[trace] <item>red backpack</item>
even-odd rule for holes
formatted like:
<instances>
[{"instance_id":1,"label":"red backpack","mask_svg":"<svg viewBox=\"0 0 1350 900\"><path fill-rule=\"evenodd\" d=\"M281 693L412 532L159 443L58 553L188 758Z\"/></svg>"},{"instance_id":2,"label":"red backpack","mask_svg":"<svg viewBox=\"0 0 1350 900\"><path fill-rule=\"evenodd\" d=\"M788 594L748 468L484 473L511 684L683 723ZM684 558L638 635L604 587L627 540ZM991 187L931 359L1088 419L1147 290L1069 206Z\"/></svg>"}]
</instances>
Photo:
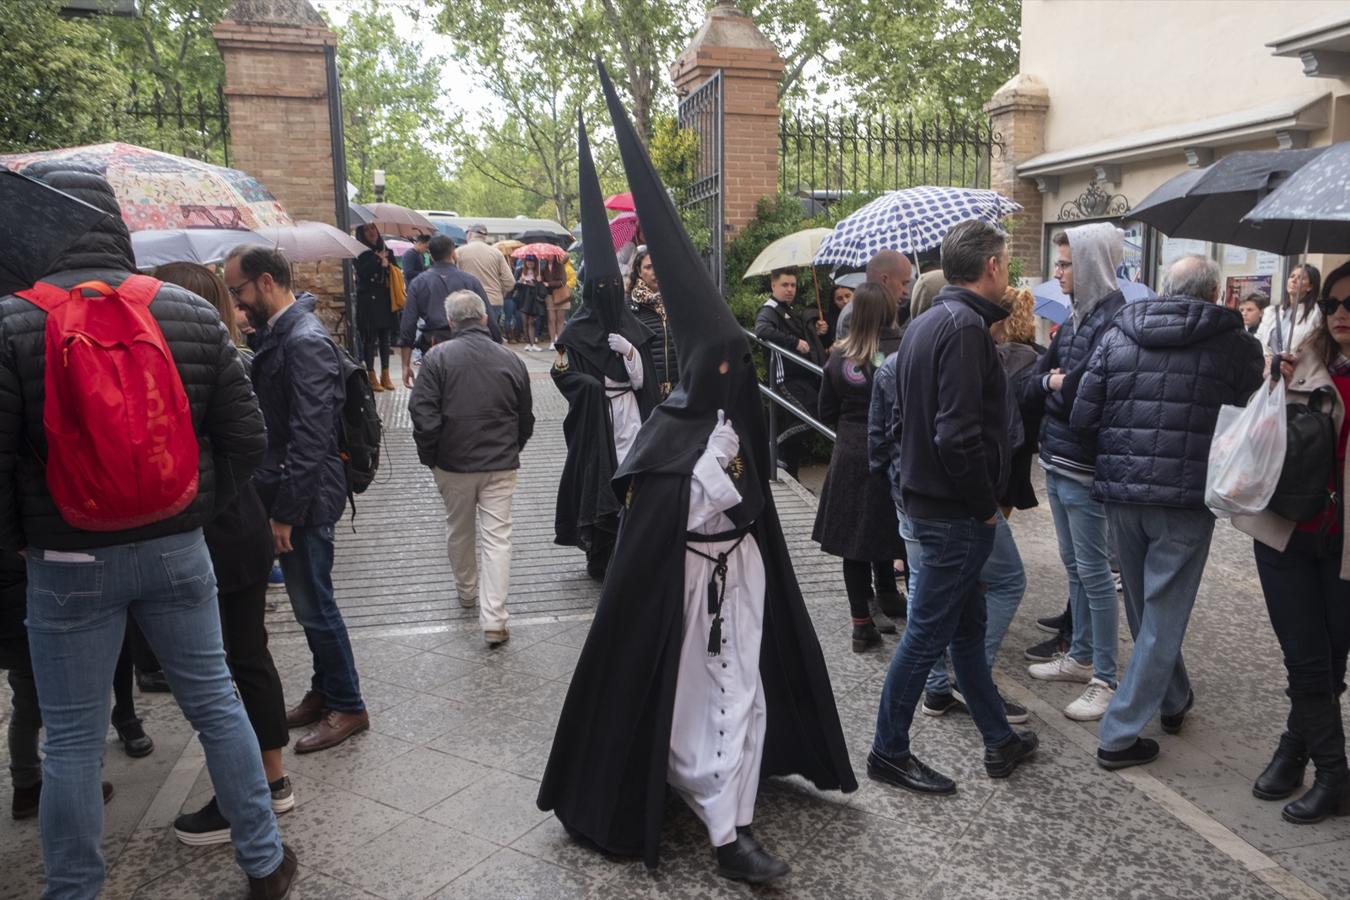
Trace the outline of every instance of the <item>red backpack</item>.
<instances>
[{"instance_id":1,"label":"red backpack","mask_svg":"<svg viewBox=\"0 0 1350 900\"><path fill-rule=\"evenodd\" d=\"M75 528L103 532L129 530L171 517L186 509L198 492L199 450L184 386L159 325L148 308L163 283L147 276L131 275L115 289L100 281L85 282L68 291L43 281L18 294L47 312L43 423L48 445L46 481L62 518Z\"/></svg>"}]
</instances>

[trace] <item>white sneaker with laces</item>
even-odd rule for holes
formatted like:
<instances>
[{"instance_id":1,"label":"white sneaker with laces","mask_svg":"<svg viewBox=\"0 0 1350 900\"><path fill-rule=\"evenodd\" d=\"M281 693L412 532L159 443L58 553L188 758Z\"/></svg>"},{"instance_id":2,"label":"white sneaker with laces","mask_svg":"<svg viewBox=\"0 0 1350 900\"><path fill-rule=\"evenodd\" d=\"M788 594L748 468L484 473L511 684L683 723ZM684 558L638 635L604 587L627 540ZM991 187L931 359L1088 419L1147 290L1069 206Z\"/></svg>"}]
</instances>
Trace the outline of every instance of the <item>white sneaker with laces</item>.
<instances>
[{"instance_id":1,"label":"white sneaker with laces","mask_svg":"<svg viewBox=\"0 0 1350 900\"><path fill-rule=\"evenodd\" d=\"M1064 713L1070 719L1083 722L1097 720L1103 717L1115 693L1115 689L1105 682L1094 677L1080 696L1065 708Z\"/></svg>"},{"instance_id":2,"label":"white sneaker with laces","mask_svg":"<svg viewBox=\"0 0 1350 900\"><path fill-rule=\"evenodd\" d=\"M1028 667L1029 674L1038 680L1072 682L1087 684L1092 679L1093 669L1091 665L1080 663L1064 653L1055 655L1049 662L1033 664Z\"/></svg>"}]
</instances>

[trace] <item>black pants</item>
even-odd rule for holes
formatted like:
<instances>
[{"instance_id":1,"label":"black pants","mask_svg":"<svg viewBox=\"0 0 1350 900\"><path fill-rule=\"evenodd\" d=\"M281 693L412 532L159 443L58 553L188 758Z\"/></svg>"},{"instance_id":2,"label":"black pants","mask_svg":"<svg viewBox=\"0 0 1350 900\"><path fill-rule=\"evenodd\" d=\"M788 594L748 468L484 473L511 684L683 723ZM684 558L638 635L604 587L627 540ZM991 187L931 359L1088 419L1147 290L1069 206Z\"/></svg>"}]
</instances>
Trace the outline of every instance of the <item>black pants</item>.
<instances>
[{"instance_id":1,"label":"black pants","mask_svg":"<svg viewBox=\"0 0 1350 900\"><path fill-rule=\"evenodd\" d=\"M892 561L864 561L843 559L843 574L852 618L859 620L871 618L870 605L871 598L886 595L899 595Z\"/></svg>"},{"instance_id":2,"label":"black pants","mask_svg":"<svg viewBox=\"0 0 1350 900\"><path fill-rule=\"evenodd\" d=\"M1350 641L1350 583L1339 578L1341 551L1338 541L1324 552L1318 552L1316 535L1296 531L1284 553L1256 542L1255 557L1268 612L1284 657L1291 708L1287 731L1310 755L1319 771L1344 771L1346 767L1345 744L1339 697L1344 690Z\"/></svg>"},{"instance_id":3,"label":"black pants","mask_svg":"<svg viewBox=\"0 0 1350 900\"><path fill-rule=\"evenodd\" d=\"M34 677L31 667L8 669L7 679L12 692L12 710L7 731L8 750L10 755L9 766L12 784L15 789L28 789L41 782L41 757L39 753L39 736L42 725L42 720Z\"/></svg>"},{"instance_id":4,"label":"black pants","mask_svg":"<svg viewBox=\"0 0 1350 900\"><path fill-rule=\"evenodd\" d=\"M128 619L121 651L115 668L113 681L114 701L110 720L114 726L120 728L138 724L140 720L135 709L133 686L133 667L146 671L158 671L159 667L132 616L128 615Z\"/></svg>"},{"instance_id":5,"label":"black pants","mask_svg":"<svg viewBox=\"0 0 1350 900\"><path fill-rule=\"evenodd\" d=\"M777 439L779 459L785 471L794 478L797 477L805 443L812 433L812 428L787 411L780 408L777 412L779 422ZM814 417L818 403L819 381L812 376L787 377L778 392Z\"/></svg>"},{"instance_id":6,"label":"black pants","mask_svg":"<svg viewBox=\"0 0 1350 900\"><path fill-rule=\"evenodd\" d=\"M362 347L364 354L364 361L367 371L373 371L376 351L378 347L382 370L388 371L390 366L392 331L388 328L362 332Z\"/></svg>"},{"instance_id":7,"label":"black pants","mask_svg":"<svg viewBox=\"0 0 1350 900\"><path fill-rule=\"evenodd\" d=\"M265 578L256 584L237 591L220 593L218 601L227 662L261 750L279 749L287 745L289 738L283 689L268 646L268 637L265 625L266 598L268 582Z\"/></svg>"}]
</instances>

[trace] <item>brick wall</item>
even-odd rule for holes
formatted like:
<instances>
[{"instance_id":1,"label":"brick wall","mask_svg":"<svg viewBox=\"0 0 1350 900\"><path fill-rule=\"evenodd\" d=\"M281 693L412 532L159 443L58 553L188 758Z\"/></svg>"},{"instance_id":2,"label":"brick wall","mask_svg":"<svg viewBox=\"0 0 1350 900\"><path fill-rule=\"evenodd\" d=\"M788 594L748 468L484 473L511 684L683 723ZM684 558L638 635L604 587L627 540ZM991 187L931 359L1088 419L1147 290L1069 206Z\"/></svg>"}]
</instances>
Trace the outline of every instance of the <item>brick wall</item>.
<instances>
[{"instance_id":1,"label":"brick wall","mask_svg":"<svg viewBox=\"0 0 1350 900\"><path fill-rule=\"evenodd\" d=\"M1043 280L1043 197L1033 180L1018 178L1015 167L1044 151L1044 122L1049 100L1045 87L1034 77L1019 74L1002 87L985 107L993 131L1002 137L1004 151L991 162L991 187L1022 205L1023 209L1012 217L1010 247L1013 257L1021 261L1023 277Z\"/></svg>"}]
</instances>

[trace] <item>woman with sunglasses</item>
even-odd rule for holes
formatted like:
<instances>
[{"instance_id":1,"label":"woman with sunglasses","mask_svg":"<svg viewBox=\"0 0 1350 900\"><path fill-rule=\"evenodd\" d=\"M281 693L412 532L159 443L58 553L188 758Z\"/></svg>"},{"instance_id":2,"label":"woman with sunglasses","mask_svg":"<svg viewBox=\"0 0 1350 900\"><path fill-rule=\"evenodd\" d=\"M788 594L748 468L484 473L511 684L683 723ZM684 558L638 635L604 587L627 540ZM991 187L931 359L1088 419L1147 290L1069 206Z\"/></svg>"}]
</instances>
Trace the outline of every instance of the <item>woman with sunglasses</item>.
<instances>
[{"instance_id":1,"label":"woman with sunglasses","mask_svg":"<svg viewBox=\"0 0 1350 900\"><path fill-rule=\"evenodd\" d=\"M1255 559L1271 622L1283 652L1291 709L1273 759L1254 784L1253 795L1264 800L1282 800L1292 795L1303 782L1309 759L1316 769L1311 789L1283 808L1283 819L1296 824L1314 824L1330 816L1350 814L1350 783L1341 710L1350 640L1350 547L1343 539L1347 528L1346 505L1335 499L1318 515L1297 524L1268 511L1255 516L1234 516L1234 525L1255 538ZM1345 413L1350 401L1350 263L1346 263L1327 276L1319 303L1319 325L1293 353L1281 354L1281 370L1291 403L1307 403L1313 390L1332 387L1335 406L1333 416L1338 434L1336 469L1327 490L1338 498L1350 476L1345 467L1350 420Z\"/></svg>"}]
</instances>

